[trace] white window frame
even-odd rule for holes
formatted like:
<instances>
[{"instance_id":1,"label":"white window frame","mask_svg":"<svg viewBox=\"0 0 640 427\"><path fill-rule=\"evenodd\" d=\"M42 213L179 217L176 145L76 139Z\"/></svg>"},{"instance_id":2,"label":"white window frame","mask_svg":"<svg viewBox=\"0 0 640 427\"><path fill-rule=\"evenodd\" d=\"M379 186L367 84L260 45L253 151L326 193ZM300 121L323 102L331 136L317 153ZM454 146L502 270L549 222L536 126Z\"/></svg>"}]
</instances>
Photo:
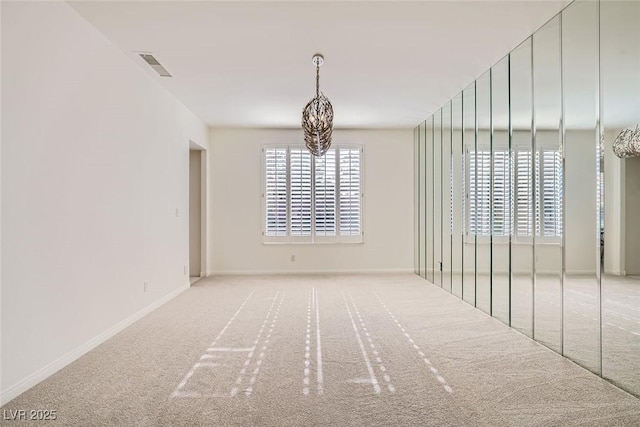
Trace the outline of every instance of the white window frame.
<instances>
[{"instance_id":1,"label":"white window frame","mask_svg":"<svg viewBox=\"0 0 640 427\"><path fill-rule=\"evenodd\" d=\"M331 148L336 150L335 160L336 164L335 175L335 235L331 236L316 235L316 229L315 225L316 219L315 212L316 160L315 156L311 155L311 234L307 236L291 236L291 191L290 187L291 179L291 149L301 149L306 150L306 146L299 144L270 144L262 146L261 151L262 159L261 224L262 244L360 244L364 242L364 150L361 144L333 144ZM266 149L286 149L286 162L287 166L286 177L286 192L287 196L286 209L286 232L284 236L268 236L266 230L266 197L267 191L266 168ZM360 187L359 204L360 214L359 235L341 235L340 230L340 149L357 149L360 153L359 183Z\"/></svg>"}]
</instances>

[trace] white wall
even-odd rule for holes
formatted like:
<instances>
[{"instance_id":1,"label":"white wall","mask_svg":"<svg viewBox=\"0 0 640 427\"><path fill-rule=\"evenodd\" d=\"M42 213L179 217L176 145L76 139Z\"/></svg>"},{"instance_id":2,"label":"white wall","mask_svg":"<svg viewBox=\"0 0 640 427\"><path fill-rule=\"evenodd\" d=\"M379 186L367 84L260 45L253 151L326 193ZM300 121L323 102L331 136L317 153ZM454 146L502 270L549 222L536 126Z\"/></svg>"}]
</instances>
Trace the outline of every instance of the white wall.
<instances>
[{"instance_id":1,"label":"white wall","mask_svg":"<svg viewBox=\"0 0 640 427\"><path fill-rule=\"evenodd\" d=\"M201 164L202 150L190 150L189 173L189 275L192 277L199 277L203 271L201 267L201 249L202 239L201 214L202 210L201 185L202 178L201 173Z\"/></svg>"},{"instance_id":2,"label":"white wall","mask_svg":"<svg viewBox=\"0 0 640 427\"><path fill-rule=\"evenodd\" d=\"M2 400L7 401L91 348L120 327L189 285L184 269L188 262L188 181L189 139L207 145L208 134L205 125L64 2L2 2L2 346ZM144 281L150 285L144 293Z\"/></svg>"},{"instance_id":3,"label":"white wall","mask_svg":"<svg viewBox=\"0 0 640 427\"><path fill-rule=\"evenodd\" d=\"M612 150L612 144L621 129L605 131L605 158L604 179L605 189L604 193L605 207L605 241L604 264L606 274L625 275L625 256L624 252L625 242L625 160L617 157Z\"/></svg>"},{"instance_id":4,"label":"white wall","mask_svg":"<svg viewBox=\"0 0 640 427\"><path fill-rule=\"evenodd\" d=\"M599 227L597 221L597 177L596 164L597 156L596 149L597 137L595 131L589 131L567 130L565 134L565 172L564 215L565 269L568 274L595 274L600 261L599 234Z\"/></svg>"},{"instance_id":5,"label":"white wall","mask_svg":"<svg viewBox=\"0 0 640 427\"><path fill-rule=\"evenodd\" d=\"M211 234L210 263L213 273L376 271L413 271L413 130L334 130L333 144L347 143L364 145L364 203L363 220L364 244L296 245L266 245L262 243L262 197L262 146L268 144L293 144L302 142L301 130L225 129L212 129L210 136L210 147L208 151L210 166L210 198L213 202L210 213ZM296 262L289 260L295 253Z\"/></svg>"},{"instance_id":6,"label":"white wall","mask_svg":"<svg viewBox=\"0 0 640 427\"><path fill-rule=\"evenodd\" d=\"M0 359L3 353L2 324L2 307L3 303L2 294L2 282L3 278L2 261L2 246L1 242L3 242L2 229L2 186L2 166L3 162L2 151L2 136L0 133ZM3 376L2 361L0 360L0 405L5 401L2 398L2 390ZM1 83L2 69L2 47L0 44L0 81ZM2 27L3 11L1 3L0 6L0 31ZM2 112L2 103L0 102L0 131L2 128L2 121L3 117ZM2 86L0 83L0 100L2 99ZM2 41L0 33L0 43Z\"/></svg>"},{"instance_id":7,"label":"white wall","mask_svg":"<svg viewBox=\"0 0 640 427\"><path fill-rule=\"evenodd\" d=\"M640 209L640 158L627 158L625 161L625 242L625 271L626 275L640 275L640 221L638 221Z\"/></svg>"}]
</instances>

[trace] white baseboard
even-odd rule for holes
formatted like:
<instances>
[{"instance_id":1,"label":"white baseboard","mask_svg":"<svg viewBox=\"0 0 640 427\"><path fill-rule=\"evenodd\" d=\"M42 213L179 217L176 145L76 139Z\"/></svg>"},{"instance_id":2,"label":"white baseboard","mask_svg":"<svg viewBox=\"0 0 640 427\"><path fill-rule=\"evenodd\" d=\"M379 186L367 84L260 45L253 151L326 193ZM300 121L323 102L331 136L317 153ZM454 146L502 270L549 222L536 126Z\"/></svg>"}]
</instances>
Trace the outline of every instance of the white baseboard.
<instances>
[{"instance_id":1,"label":"white baseboard","mask_svg":"<svg viewBox=\"0 0 640 427\"><path fill-rule=\"evenodd\" d=\"M321 274L397 274L414 273L414 268L402 268L400 269L385 269L337 270L267 270L225 270L212 272L211 275L218 276L228 275L232 276L245 275L288 275Z\"/></svg>"},{"instance_id":2,"label":"white baseboard","mask_svg":"<svg viewBox=\"0 0 640 427\"><path fill-rule=\"evenodd\" d=\"M593 270L567 270L565 273L565 274L570 275L591 275L595 277L596 273L595 269Z\"/></svg>"},{"instance_id":3,"label":"white baseboard","mask_svg":"<svg viewBox=\"0 0 640 427\"><path fill-rule=\"evenodd\" d=\"M79 358L146 315L188 289L191 285L188 283L162 297L154 302L86 342L65 355L13 385L4 390L0 394L0 406L4 405L16 397L47 378Z\"/></svg>"}]
</instances>

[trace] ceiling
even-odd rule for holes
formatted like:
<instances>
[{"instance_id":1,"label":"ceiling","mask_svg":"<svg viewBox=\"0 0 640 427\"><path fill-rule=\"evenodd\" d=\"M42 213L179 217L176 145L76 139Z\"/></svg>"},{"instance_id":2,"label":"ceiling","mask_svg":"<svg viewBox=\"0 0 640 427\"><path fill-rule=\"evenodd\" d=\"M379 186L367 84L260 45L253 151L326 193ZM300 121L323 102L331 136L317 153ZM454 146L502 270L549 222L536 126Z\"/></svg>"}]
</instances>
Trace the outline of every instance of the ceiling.
<instances>
[{"instance_id":1,"label":"ceiling","mask_svg":"<svg viewBox=\"0 0 640 427\"><path fill-rule=\"evenodd\" d=\"M526 38L570 2L554 1L334 2L319 1L255 2L178 1L124 2L97 1L71 2L72 7L114 43L171 93L211 127L299 127L302 108L315 93L315 70L311 60L314 53L321 52L326 58L320 74L320 87L334 105L336 128L414 127ZM152 53L174 77L160 78L137 54L141 52Z\"/></svg>"}]
</instances>

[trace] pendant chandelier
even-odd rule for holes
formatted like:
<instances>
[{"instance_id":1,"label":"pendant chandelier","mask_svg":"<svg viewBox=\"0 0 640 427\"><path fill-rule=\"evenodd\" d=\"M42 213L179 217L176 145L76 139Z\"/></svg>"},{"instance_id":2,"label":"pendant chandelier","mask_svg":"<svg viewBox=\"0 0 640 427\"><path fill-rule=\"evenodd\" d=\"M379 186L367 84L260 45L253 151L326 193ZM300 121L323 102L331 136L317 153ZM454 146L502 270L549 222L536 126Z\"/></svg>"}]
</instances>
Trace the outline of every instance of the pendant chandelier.
<instances>
[{"instance_id":1,"label":"pendant chandelier","mask_svg":"<svg viewBox=\"0 0 640 427\"><path fill-rule=\"evenodd\" d=\"M330 147L333 127L333 108L328 98L319 91L319 68L323 63L325 58L320 54L313 55L313 63L316 67L316 96L307 103L302 112L302 126L306 147L314 156L319 157L324 155Z\"/></svg>"},{"instance_id":2,"label":"pendant chandelier","mask_svg":"<svg viewBox=\"0 0 640 427\"><path fill-rule=\"evenodd\" d=\"M620 133L615 140L612 147L615 155L621 158L632 157L640 157L640 125L637 125L635 129L627 128Z\"/></svg>"}]
</instances>

